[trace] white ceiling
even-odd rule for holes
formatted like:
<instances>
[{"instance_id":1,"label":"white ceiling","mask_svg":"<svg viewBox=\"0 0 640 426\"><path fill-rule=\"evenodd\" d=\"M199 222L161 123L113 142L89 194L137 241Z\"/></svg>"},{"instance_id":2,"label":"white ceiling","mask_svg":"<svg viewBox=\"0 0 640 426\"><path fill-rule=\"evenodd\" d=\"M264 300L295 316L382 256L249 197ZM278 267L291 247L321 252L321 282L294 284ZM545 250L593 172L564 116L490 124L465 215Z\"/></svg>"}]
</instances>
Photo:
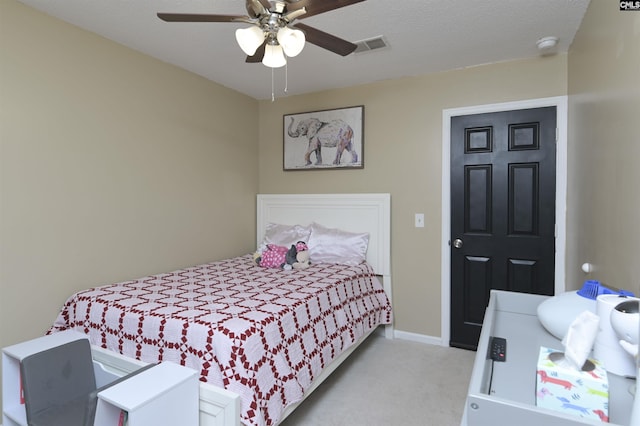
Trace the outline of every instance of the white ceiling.
<instances>
[{"instance_id":1,"label":"white ceiling","mask_svg":"<svg viewBox=\"0 0 640 426\"><path fill-rule=\"evenodd\" d=\"M289 60L287 68L274 69L275 97L293 95L497 62L537 56L536 40L546 36L556 36L559 40L557 52L567 52L590 0L368 0L300 21L306 24L353 42L383 35L390 48L342 57L308 43L300 55ZM246 15L244 0L19 0L24 4L166 62L173 64L257 99L271 99L271 69L259 64L245 63L245 56L235 41L235 29L248 26L234 23L166 23L155 17L158 12ZM288 90L285 94L285 76L288 77Z\"/></svg>"}]
</instances>

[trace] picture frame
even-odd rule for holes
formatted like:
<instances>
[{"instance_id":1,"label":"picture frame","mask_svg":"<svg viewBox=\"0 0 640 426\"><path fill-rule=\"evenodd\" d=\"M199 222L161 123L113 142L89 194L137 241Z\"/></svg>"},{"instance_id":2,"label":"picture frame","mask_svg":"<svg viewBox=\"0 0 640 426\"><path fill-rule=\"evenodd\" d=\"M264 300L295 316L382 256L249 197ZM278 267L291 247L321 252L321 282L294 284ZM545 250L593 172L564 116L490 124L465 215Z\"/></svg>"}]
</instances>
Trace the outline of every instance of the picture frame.
<instances>
[{"instance_id":1,"label":"picture frame","mask_svg":"<svg viewBox=\"0 0 640 426\"><path fill-rule=\"evenodd\" d=\"M343 169L364 169L364 105L283 115L283 171Z\"/></svg>"}]
</instances>

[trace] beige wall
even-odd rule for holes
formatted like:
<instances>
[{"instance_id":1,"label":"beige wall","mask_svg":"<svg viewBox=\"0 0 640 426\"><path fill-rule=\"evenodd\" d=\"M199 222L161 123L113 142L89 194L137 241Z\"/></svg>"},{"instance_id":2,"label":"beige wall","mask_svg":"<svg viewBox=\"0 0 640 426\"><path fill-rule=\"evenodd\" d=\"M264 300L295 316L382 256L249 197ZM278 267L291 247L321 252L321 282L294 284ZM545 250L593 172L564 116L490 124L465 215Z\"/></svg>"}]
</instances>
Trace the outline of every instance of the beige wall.
<instances>
[{"instance_id":1,"label":"beige wall","mask_svg":"<svg viewBox=\"0 0 640 426\"><path fill-rule=\"evenodd\" d=\"M260 102L260 192L280 192L390 192L392 199L392 256L393 300L396 330L429 336L440 336L441 300L440 266L441 260L442 109L527 99L566 95L566 55L490 65L432 75L388 81L338 90ZM366 167L362 170L344 170L301 172L282 172L282 148L283 114L342 107L353 105L365 105L364 158ZM425 213L426 228L414 228L414 213Z\"/></svg>"},{"instance_id":2,"label":"beige wall","mask_svg":"<svg viewBox=\"0 0 640 426\"><path fill-rule=\"evenodd\" d=\"M610 285L640 293L640 273L638 269L640 258L640 228L637 223L640 218L640 168L638 164L640 157L640 139L637 128L640 117L640 12L619 12L617 1L592 1L570 51L568 64L569 76L569 143L568 210L569 214L567 276L571 282L582 282L586 276L579 269L582 262L592 262L597 269L589 278L598 279Z\"/></svg>"},{"instance_id":3,"label":"beige wall","mask_svg":"<svg viewBox=\"0 0 640 426\"><path fill-rule=\"evenodd\" d=\"M75 291L92 286L156 273L251 251L255 245L255 197L258 187L258 102L182 70L150 58L30 9L12 0L0 0L0 97L1 101L0 132L0 241L0 347L41 335L50 327L65 299Z\"/></svg>"}]
</instances>

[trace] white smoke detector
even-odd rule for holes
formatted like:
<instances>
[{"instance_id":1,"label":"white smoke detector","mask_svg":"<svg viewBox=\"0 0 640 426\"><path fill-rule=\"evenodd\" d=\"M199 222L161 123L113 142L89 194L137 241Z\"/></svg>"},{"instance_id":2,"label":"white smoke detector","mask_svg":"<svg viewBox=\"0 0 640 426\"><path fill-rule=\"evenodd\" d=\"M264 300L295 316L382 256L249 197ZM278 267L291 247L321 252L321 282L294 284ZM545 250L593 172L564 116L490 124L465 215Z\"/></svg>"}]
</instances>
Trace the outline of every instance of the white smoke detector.
<instances>
[{"instance_id":1,"label":"white smoke detector","mask_svg":"<svg viewBox=\"0 0 640 426\"><path fill-rule=\"evenodd\" d=\"M547 36L549 37L544 37L538 40L536 43L538 49L542 55L550 55L555 53L558 41L558 38L553 36Z\"/></svg>"}]
</instances>

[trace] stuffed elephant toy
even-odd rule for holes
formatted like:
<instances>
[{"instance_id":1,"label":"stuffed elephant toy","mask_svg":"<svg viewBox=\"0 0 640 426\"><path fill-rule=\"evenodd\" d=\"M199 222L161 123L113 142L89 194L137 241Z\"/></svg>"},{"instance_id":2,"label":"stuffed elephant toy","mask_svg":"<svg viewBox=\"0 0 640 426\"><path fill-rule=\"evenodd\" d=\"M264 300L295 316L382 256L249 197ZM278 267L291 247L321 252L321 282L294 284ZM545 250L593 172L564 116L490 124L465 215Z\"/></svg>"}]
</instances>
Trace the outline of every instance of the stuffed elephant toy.
<instances>
[{"instance_id":1,"label":"stuffed elephant toy","mask_svg":"<svg viewBox=\"0 0 640 426\"><path fill-rule=\"evenodd\" d=\"M300 120L294 130L294 119L292 116L288 128L288 135L293 138L305 136L308 138L309 145L304 157L305 163L307 166L312 164L310 157L312 153L315 153L316 161L316 165L322 165L321 147L337 147L336 154L333 164L340 165L342 154L345 150L350 153L352 163L358 162L358 156L353 146L353 130L347 123L339 119L328 122L323 122L316 118L311 118Z\"/></svg>"}]
</instances>

